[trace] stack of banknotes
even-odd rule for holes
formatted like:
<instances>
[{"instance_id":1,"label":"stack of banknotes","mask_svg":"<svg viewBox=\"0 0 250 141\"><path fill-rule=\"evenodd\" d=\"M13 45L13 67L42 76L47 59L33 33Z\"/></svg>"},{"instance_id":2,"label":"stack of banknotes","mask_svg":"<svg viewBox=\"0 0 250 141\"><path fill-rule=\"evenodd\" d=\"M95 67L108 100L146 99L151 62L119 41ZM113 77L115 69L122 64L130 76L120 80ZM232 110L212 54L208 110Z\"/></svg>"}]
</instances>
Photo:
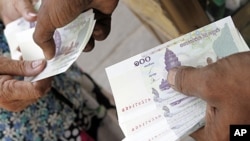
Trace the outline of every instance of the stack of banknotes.
<instances>
[{"instance_id":1,"label":"stack of banknotes","mask_svg":"<svg viewBox=\"0 0 250 141\"><path fill-rule=\"evenodd\" d=\"M187 66L200 67L205 66L209 63L217 61L219 59L234 53L248 51L249 49L242 37L235 27L231 17L227 17L189 33L144 52L121 62L106 68L106 72L111 86L117 108L119 124L125 136L124 141L175 141L180 140L204 125L205 121L204 119L205 115L206 103L201 99L193 97L188 97L180 93L173 90L168 83L166 79L167 79L168 72L171 68L179 66Z\"/></svg>"},{"instance_id":2,"label":"stack of banknotes","mask_svg":"<svg viewBox=\"0 0 250 141\"><path fill-rule=\"evenodd\" d=\"M38 75L34 77L26 77L25 80L34 82L48 77L53 76L66 71L77 59L88 42L90 38L94 28L95 22L93 10L92 9L85 12L80 15L73 21L65 26L61 28L56 29L53 37L56 45L56 53L53 59L47 61L47 65L45 69ZM34 42L33 38L33 34L36 26L36 22L29 22L24 19L25 18L21 18L6 25L4 32L7 41L9 45L12 59L19 60L19 59L30 60L43 59L45 58L43 52L39 46Z\"/></svg>"}]
</instances>

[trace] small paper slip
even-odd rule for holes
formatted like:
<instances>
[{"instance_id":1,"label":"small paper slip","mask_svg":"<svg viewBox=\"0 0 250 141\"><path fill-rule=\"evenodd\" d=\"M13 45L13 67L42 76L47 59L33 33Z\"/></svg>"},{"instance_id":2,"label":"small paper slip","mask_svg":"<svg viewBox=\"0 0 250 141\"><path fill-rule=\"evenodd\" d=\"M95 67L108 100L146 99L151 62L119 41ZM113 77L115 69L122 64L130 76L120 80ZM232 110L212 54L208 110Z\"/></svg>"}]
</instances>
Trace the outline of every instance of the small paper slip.
<instances>
[{"instance_id":1,"label":"small paper slip","mask_svg":"<svg viewBox=\"0 0 250 141\"><path fill-rule=\"evenodd\" d=\"M171 68L179 66L188 66L199 67L206 66L210 62L215 62L219 59L238 52L248 51L249 49L234 25L231 17L227 17L196 30L137 55L121 62L106 68L106 72L109 80L114 97L117 109L119 124L125 136L124 141L133 141L137 140L144 141L177 141L188 135L204 125L204 121L206 104L203 100L193 97L188 97L180 93L173 90L168 83L166 79L167 79L168 72Z\"/></svg>"},{"instance_id":2,"label":"small paper slip","mask_svg":"<svg viewBox=\"0 0 250 141\"><path fill-rule=\"evenodd\" d=\"M42 79L62 73L66 71L77 59L88 42L90 38L94 28L95 23L93 9L85 12L80 15L73 21L65 26L61 28L56 29L53 37L56 45L56 53L53 59L47 61L47 65L45 69L38 75L34 77L26 77L25 80L34 82ZM36 23L31 23L21 18L7 25L4 32L9 45L12 59L20 60L21 55L24 60L34 60L41 59L45 58L42 49L35 43L33 39L33 35L35 28ZM17 49L20 48L21 52Z\"/></svg>"}]
</instances>

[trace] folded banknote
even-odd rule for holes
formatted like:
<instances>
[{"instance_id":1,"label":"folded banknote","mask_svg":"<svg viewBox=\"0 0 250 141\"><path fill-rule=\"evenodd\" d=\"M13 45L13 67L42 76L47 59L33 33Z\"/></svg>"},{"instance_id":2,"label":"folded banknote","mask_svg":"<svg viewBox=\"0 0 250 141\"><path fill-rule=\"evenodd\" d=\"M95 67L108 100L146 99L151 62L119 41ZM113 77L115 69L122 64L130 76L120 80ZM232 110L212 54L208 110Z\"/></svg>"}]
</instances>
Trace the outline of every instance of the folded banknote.
<instances>
[{"instance_id":1,"label":"folded banknote","mask_svg":"<svg viewBox=\"0 0 250 141\"><path fill-rule=\"evenodd\" d=\"M219 59L234 53L247 51L248 47L235 27L231 17L227 17L189 33L144 52L121 62L106 68L106 72L111 86L117 108L119 124L125 136L124 141L133 141L137 140L144 141L174 141L179 140L193 132L204 125L204 121L206 104L203 100L193 97L188 97L180 93L173 90L168 83L167 80L168 71L172 68L179 66L188 66L199 67L206 66L208 63L215 62Z\"/></svg>"},{"instance_id":2,"label":"folded banknote","mask_svg":"<svg viewBox=\"0 0 250 141\"><path fill-rule=\"evenodd\" d=\"M85 12L80 15L74 20L70 23L61 28L56 29L53 37L56 45L56 53L53 59L47 61L46 68L38 75L34 77L26 77L25 80L34 82L39 80L59 74L66 71L77 59L87 44L92 34L94 28L95 22L93 10L92 9ZM25 18L21 18L8 24L7 25L4 31L7 41L9 45L12 59L18 60L22 57L25 60L32 60L43 59L45 58L43 52L39 46L34 42L33 38L33 34L36 26L36 22L29 22L24 19Z\"/></svg>"}]
</instances>

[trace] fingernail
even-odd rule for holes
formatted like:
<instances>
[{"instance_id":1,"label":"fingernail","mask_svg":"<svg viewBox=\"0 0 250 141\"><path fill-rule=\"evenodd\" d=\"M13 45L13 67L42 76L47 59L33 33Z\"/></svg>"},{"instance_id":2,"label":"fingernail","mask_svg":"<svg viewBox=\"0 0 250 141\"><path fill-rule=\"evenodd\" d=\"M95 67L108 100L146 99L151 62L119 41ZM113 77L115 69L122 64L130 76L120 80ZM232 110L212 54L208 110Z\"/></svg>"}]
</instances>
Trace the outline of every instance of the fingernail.
<instances>
[{"instance_id":1,"label":"fingernail","mask_svg":"<svg viewBox=\"0 0 250 141\"><path fill-rule=\"evenodd\" d=\"M43 60L35 60L37 61L32 61L32 68L34 69L40 66L43 62Z\"/></svg>"},{"instance_id":2,"label":"fingernail","mask_svg":"<svg viewBox=\"0 0 250 141\"><path fill-rule=\"evenodd\" d=\"M30 12L27 14L32 17L38 16L37 15L37 14Z\"/></svg>"},{"instance_id":3,"label":"fingernail","mask_svg":"<svg viewBox=\"0 0 250 141\"><path fill-rule=\"evenodd\" d=\"M170 84L173 89L176 89L175 82L176 79L175 78L176 74L178 70L178 68L175 68L171 69L168 73L167 80L169 84Z\"/></svg>"}]
</instances>

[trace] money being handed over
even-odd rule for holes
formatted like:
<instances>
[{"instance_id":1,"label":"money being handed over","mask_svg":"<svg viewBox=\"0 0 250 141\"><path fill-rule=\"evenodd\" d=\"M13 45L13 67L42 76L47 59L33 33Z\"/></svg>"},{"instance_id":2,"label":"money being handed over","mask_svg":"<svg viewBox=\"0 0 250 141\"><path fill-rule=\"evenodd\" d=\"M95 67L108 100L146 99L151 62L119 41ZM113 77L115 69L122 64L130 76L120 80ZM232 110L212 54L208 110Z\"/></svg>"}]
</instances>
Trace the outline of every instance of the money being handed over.
<instances>
[{"instance_id":1,"label":"money being handed over","mask_svg":"<svg viewBox=\"0 0 250 141\"><path fill-rule=\"evenodd\" d=\"M192 97L188 97L171 89L166 79L167 79L168 72L171 68L183 65L185 66L202 67L221 58L237 52L247 51L248 47L235 27L230 16L223 19L208 25L175 39L158 46L107 68L106 69L107 74L115 100L118 114L119 124L125 135L124 141L174 141L179 140L193 132L204 125L204 119L205 115L206 103L198 98Z\"/></svg>"},{"instance_id":2,"label":"money being handed over","mask_svg":"<svg viewBox=\"0 0 250 141\"><path fill-rule=\"evenodd\" d=\"M56 29L54 34L54 38L56 46L56 52L55 57L47 61L47 65L45 69L38 75L34 77L26 77L25 79L32 82L40 80L48 77L53 76L66 71L77 59L88 42L90 38L94 28L95 23L93 9L85 12L80 15L73 21L65 26L61 28ZM9 45L12 59L20 60L21 55L24 60L30 60L43 59L45 58L42 49L35 43L33 39L33 35L36 23L31 23L27 21L21 18L7 25L4 31L7 41ZM20 49L19 51L18 46Z\"/></svg>"}]
</instances>

